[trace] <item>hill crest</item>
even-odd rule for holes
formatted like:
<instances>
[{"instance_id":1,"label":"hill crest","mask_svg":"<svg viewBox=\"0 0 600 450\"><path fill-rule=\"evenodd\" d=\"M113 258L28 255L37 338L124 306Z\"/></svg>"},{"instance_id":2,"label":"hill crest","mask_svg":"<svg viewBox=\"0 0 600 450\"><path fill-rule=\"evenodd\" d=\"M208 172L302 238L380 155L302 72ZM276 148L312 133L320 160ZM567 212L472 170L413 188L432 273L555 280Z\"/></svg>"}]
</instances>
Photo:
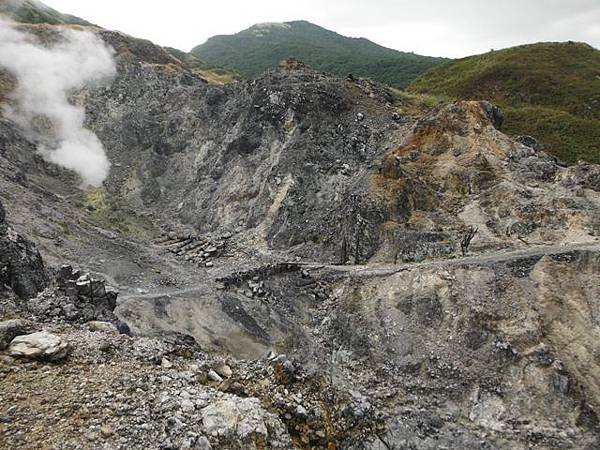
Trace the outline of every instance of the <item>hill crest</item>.
<instances>
[{"instance_id":1,"label":"hill crest","mask_svg":"<svg viewBox=\"0 0 600 450\"><path fill-rule=\"evenodd\" d=\"M213 36L204 43L192 49L191 53L209 63L233 69L239 72L246 78L254 78L270 68L274 67L282 60L293 58L301 60L313 67L340 76L345 76L349 73L369 78L398 87L405 87L411 81L431 67L446 61L446 59L419 55L409 52L402 52L384 47L363 37L347 37L305 20L298 20L280 23L259 23L235 34Z\"/></svg>"},{"instance_id":2,"label":"hill crest","mask_svg":"<svg viewBox=\"0 0 600 450\"><path fill-rule=\"evenodd\" d=\"M412 93L433 95L448 99L486 99L499 105L505 110L507 117L505 131L514 134L529 134L541 139L550 152L570 163L583 159L592 162L600 162L600 152L598 146L600 139L600 52L587 43L570 42L547 42L522 45L455 60L431 69L413 82L408 89Z\"/></svg>"}]
</instances>

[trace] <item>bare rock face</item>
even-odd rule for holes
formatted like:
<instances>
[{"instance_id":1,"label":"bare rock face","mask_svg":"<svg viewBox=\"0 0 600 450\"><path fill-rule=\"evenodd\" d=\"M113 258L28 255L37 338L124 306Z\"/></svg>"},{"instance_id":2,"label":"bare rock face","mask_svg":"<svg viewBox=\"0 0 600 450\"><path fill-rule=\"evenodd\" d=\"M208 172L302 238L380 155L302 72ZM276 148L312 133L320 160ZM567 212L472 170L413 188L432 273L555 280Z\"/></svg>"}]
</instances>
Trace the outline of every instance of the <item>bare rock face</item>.
<instances>
[{"instance_id":1,"label":"bare rock face","mask_svg":"<svg viewBox=\"0 0 600 450\"><path fill-rule=\"evenodd\" d=\"M548 245L569 242L592 242L596 239L599 225L600 196L588 183L598 168L587 169L590 175L584 176L585 172L561 166L553 157L515 141L497 130L498 113L489 103L471 101L443 106L417 121L404 143L387 155L378 173L371 177L371 190L383 203L386 216L379 258L390 262L391 254L398 253L401 259L411 260L442 256L444 252L452 254L465 230L471 227L478 230L472 249L482 251L501 247L512 248L535 243Z\"/></svg>"},{"instance_id":2,"label":"bare rock face","mask_svg":"<svg viewBox=\"0 0 600 450\"><path fill-rule=\"evenodd\" d=\"M592 240L600 223L597 212L600 202L598 193L587 188L594 179L569 177L574 186L566 187L562 181L569 171L546 153L514 140L500 131L503 118L502 110L488 102L461 102L437 107L422 116L398 120L393 97L384 87L355 80L339 80L291 60L255 80L228 86L207 85L184 71L172 72L122 59L117 79L110 88L82 94L94 129L117 164L108 181L109 194L155 214L166 221L202 233L230 232L255 251L292 251L305 258L327 262L368 261L417 260L454 254L466 229L476 226L479 231L473 248L520 247L524 241L551 244L567 239ZM110 44L115 37L106 32L103 36ZM162 127L153 125L159 116Z\"/></svg>"},{"instance_id":3,"label":"bare rock face","mask_svg":"<svg viewBox=\"0 0 600 450\"><path fill-rule=\"evenodd\" d=\"M15 232L5 221L5 209L0 201L0 285L5 285L11 288L20 297L25 299L33 297L47 285L48 280L42 259L34 244L24 238Z\"/></svg>"},{"instance_id":4,"label":"bare rock face","mask_svg":"<svg viewBox=\"0 0 600 450\"><path fill-rule=\"evenodd\" d=\"M35 359L53 361L58 361L66 358L69 352L69 345L58 336L45 332L39 332L31 334L15 337L10 344L8 350L9 354L16 357L21 357L29 359Z\"/></svg>"}]
</instances>

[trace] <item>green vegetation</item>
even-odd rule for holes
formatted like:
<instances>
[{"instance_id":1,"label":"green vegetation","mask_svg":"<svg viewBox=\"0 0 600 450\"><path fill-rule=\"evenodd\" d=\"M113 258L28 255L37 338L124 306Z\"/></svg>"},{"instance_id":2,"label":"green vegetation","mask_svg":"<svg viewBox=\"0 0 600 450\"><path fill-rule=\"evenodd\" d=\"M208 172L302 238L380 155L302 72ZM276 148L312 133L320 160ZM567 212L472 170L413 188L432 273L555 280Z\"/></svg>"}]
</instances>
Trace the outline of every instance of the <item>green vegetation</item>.
<instances>
[{"instance_id":1,"label":"green vegetation","mask_svg":"<svg viewBox=\"0 0 600 450\"><path fill-rule=\"evenodd\" d=\"M213 69L201 70L194 71L200 76L210 83L215 84L227 84L237 82L241 80L240 75L236 72L227 69L217 68L211 68Z\"/></svg>"},{"instance_id":2,"label":"green vegetation","mask_svg":"<svg viewBox=\"0 0 600 450\"><path fill-rule=\"evenodd\" d=\"M394 97L394 106L400 109L405 113L408 113L414 115L419 115L429 111L434 107L449 101L450 100L440 96L435 96L427 94L422 94L410 92L401 89L393 88L388 88Z\"/></svg>"},{"instance_id":3,"label":"green vegetation","mask_svg":"<svg viewBox=\"0 0 600 450\"><path fill-rule=\"evenodd\" d=\"M186 53L177 49L169 47L163 48L170 54L181 62L183 66L199 75L210 83L219 84L226 84L235 82L241 79L240 75L235 71L218 67L212 66L208 64L196 56L190 53Z\"/></svg>"},{"instance_id":4,"label":"green vegetation","mask_svg":"<svg viewBox=\"0 0 600 450\"><path fill-rule=\"evenodd\" d=\"M172 56L176 58L187 68L191 70L195 69L202 70L210 69L211 67L206 63L196 56L190 53L185 52L171 47L164 47L164 51L165 50Z\"/></svg>"},{"instance_id":5,"label":"green vegetation","mask_svg":"<svg viewBox=\"0 0 600 450\"><path fill-rule=\"evenodd\" d=\"M317 69L335 74L339 76L353 75L367 77L397 87L403 87L430 68L448 60L441 58L421 56L413 53L405 53L383 47L363 38L349 38L305 21L296 21L283 23L259 24L234 35L214 36L205 43L194 48L191 53L207 63L236 70L244 77L252 78L277 65L280 61L289 58L296 58Z\"/></svg>"},{"instance_id":6,"label":"green vegetation","mask_svg":"<svg viewBox=\"0 0 600 450\"><path fill-rule=\"evenodd\" d=\"M580 160L596 163L600 163L600 120L582 118L557 109L541 107L505 107L504 111L506 116L504 131L513 135L520 135L525 134L537 137L544 143L548 151L567 163L573 164Z\"/></svg>"},{"instance_id":7,"label":"green vegetation","mask_svg":"<svg viewBox=\"0 0 600 450\"><path fill-rule=\"evenodd\" d=\"M37 0L26 0L19 2L4 1L0 3L0 14L3 14L16 21L24 23L58 25L65 24L91 26L92 24L80 18L70 15L61 13L45 5Z\"/></svg>"},{"instance_id":8,"label":"green vegetation","mask_svg":"<svg viewBox=\"0 0 600 450\"><path fill-rule=\"evenodd\" d=\"M139 239L150 239L155 237L158 233L151 221L144 217L139 215L130 208L124 206L117 200L109 198L106 192L103 188L85 190L85 196L82 200L83 205L89 213L88 217L91 223L102 228L116 231L126 236Z\"/></svg>"},{"instance_id":9,"label":"green vegetation","mask_svg":"<svg viewBox=\"0 0 600 450\"><path fill-rule=\"evenodd\" d=\"M459 99L487 99L502 107L506 116L504 131L513 134L529 134L541 140L549 151L568 163L574 163L581 159L600 164L600 51L584 43L567 42L563 43L543 43L520 46L457 60L432 69L413 82L408 89L409 93L424 94Z\"/></svg>"}]
</instances>

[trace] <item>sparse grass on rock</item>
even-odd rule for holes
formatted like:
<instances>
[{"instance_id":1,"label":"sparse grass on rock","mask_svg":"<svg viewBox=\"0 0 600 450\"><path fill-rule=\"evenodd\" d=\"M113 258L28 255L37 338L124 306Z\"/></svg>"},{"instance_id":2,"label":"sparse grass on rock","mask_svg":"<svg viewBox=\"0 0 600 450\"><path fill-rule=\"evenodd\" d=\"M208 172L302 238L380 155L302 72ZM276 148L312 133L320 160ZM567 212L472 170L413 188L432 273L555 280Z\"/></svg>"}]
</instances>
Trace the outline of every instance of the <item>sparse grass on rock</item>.
<instances>
[{"instance_id":1,"label":"sparse grass on rock","mask_svg":"<svg viewBox=\"0 0 600 450\"><path fill-rule=\"evenodd\" d=\"M574 163L581 159L591 162L600 163L600 51L584 43L566 42L562 43L543 43L519 46L453 61L432 69L412 83L408 89L410 93L426 94L457 99L485 99L500 105L506 112L505 131L513 134L529 134L541 140L550 152L569 163Z\"/></svg>"}]
</instances>

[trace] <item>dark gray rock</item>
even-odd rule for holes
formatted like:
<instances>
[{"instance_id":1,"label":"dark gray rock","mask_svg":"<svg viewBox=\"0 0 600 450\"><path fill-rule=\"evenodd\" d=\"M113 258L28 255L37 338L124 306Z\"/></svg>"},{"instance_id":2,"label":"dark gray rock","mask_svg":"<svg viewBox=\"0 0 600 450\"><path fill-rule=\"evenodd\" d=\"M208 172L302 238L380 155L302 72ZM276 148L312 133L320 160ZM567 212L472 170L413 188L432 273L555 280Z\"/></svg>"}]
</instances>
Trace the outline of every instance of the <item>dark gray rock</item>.
<instances>
[{"instance_id":1,"label":"dark gray rock","mask_svg":"<svg viewBox=\"0 0 600 450\"><path fill-rule=\"evenodd\" d=\"M93 319L97 319L106 315L110 316L116 306L117 292L107 288L104 281L92 278L89 274L81 275L81 271L77 270L73 270L71 266L62 266L57 277L58 289L79 305L83 304L88 305L96 311L98 316Z\"/></svg>"},{"instance_id":2,"label":"dark gray rock","mask_svg":"<svg viewBox=\"0 0 600 450\"><path fill-rule=\"evenodd\" d=\"M487 115L492 124L496 129L500 130L503 124L504 120L504 114L501 109L497 106L491 103L486 101L479 102L480 103Z\"/></svg>"},{"instance_id":3,"label":"dark gray rock","mask_svg":"<svg viewBox=\"0 0 600 450\"><path fill-rule=\"evenodd\" d=\"M25 334L25 326L21 320L15 319L11 320L0 322L0 350L4 350L10 343L15 337L20 335Z\"/></svg>"},{"instance_id":4,"label":"dark gray rock","mask_svg":"<svg viewBox=\"0 0 600 450\"><path fill-rule=\"evenodd\" d=\"M28 299L33 297L47 286L48 280L43 261L34 244L18 234L5 222L5 211L0 201L0 286L5 285L9 287L14 291L16 295L24 299Z\"/></svg>"},{"instance_id":5,"label":"dark gray rock","mask_svg":"<svg viewBox=\"0 0 600 450\"><path fill-rule=\"evenodd\" d=\"M70 265L63 265L58 271L55 282L55 286L46 290L36 297L30 300L27 304L29 310L40 316L59 316L71 322L107 321L117 325L118 320L114 313L118 293L108 288L103 280L95 279L88 274L82 275L80 270L74 270Z\"/></svg>"},{"instance_id":6,"label":"dark gray rock","mask_svg":"<svg viewBox=\"0 0 600 450\"><path fill-rule=\"evenodd\" d=\"M537 152L539 151L543 151L546 147L536 139L534 137L527 135L520 135L515 138L515 140Z\"/></svg>"}]
</instances>

